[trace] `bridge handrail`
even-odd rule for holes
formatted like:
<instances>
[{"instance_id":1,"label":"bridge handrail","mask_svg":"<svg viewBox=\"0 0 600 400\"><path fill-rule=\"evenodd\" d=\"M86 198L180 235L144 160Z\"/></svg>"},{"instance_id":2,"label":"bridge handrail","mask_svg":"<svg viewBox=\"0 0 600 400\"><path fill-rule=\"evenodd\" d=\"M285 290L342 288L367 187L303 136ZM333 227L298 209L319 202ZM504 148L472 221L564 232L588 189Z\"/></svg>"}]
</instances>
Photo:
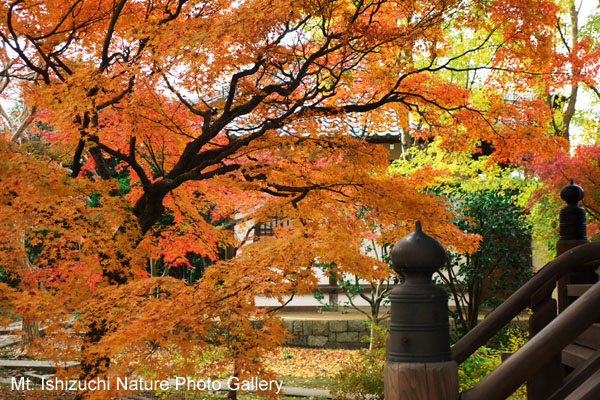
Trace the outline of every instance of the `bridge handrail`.
<instances>
[{"instance_id":1,"label":"bridge handrail","mask_svg":"<svg viewBox=\"0 0 600 400\"><path fill-rule=\"evenodd\" d=\"M461 400L498 400L505 399L521 385L531 378L578 336L591 325L598 320L598 310L600 306L600 283L596 283L556 318L512 355L487 375L472 388L461 394Z\"/></svg>"},{"instance_id":2,"label":"bridge handrail","mask_svg":"<svg viewBox=\"0 0 600 400\"><path fill-rule=\"evenodd\" d=\"M553 290L558 279L569 272L574 268L600 259L600 242L592 242L580 245L562 254L547 264L541 269L526 283L491 313L479 324L458 341L452 348L452 357L459 364L464 361L480 347L485 344L488 340L532 303L532 298L541 296Z\"/></svg>"}]
</instances>

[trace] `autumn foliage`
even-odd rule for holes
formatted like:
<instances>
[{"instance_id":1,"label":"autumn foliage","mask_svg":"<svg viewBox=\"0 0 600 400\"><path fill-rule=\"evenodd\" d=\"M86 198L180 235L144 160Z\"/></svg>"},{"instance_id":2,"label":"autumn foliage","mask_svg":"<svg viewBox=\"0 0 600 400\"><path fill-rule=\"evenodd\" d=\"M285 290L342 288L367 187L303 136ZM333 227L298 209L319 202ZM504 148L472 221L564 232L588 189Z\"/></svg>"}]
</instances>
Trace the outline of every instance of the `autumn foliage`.
<instances>
[{"instance_id":1,"label":"autumn foliage","mask_svg":"<svg viewBox=\"0 0 600 400\"><path fill-rule=\"evenodd\" d=\"M427 231L458 251L472 251L478 242L449 223L451 216L437 196L419 191L435 179L428 168L406 175L390 175L386 151L364 139L395 126L422 139L439 136L445 150L475 150L483 140L495 145L495 161L514 160L532 149L547 155L565 144L547 136L548 108L526 90L532 76L543 74L552 56L551 31L557 6L545 0L353 1L196 1L17 0L0 2L0 34L11 83L36 110L38 143L20 146L5 139L0 144L0 205L2 226L0 266L21 283L0 286L3 309L47 324L46 345L37 347L39 356L82 360L82 376L109 375L169 376L224 369L242 376L264 372L260 356L283 342L284 333L274 313L254 306L254 297L264 295L286 301L291 295L311 292L316 282L314 260L335 264L339 270L376 281L388 275L388 266L361 252L360 237L375 237L382 243L395 241L421 219ZM194 286L173 278L147 276L147 260L160 258L170 264L187 263L189 251L214 260ZM499 88L510 81L516 97L508 101L494 89L475 102L471 91L449 79L452 72L487 69L489 85ZM241 225L267 221L275 216L292 222L270 238L254 242L235 238L225 221ZM464 31L476 41L471 48L456 51L450 32ZM218 248L239 247L237 257L219 261ZM473 63L470 55L484 50L490 56L483 63ZM203 356L216 345L223 350L222 357ZM126 188L117 184L116 173L126 177ZM71 330L65 323L78 315Z\"/></svg>"}]
</instances>

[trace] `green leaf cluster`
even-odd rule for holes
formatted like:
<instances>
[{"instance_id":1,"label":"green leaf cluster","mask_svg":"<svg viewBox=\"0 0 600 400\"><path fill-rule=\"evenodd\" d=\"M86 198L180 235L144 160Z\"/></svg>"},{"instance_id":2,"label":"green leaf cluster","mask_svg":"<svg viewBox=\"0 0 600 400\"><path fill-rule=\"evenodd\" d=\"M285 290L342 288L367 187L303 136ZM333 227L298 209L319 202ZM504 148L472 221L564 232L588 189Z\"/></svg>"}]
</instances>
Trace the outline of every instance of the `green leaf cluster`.
<instances>
[{"instance_id":1,"label":"green leaf cluster","mask_svg":"<svg viewBox=\"0 0 600 400\"><path fill-rule=\"evenodd\" d=\"M436 139L424 148L412 147L399 159L393 162L390 168L393 172L404 176L408 176L428 169L434 174L432 183L428 185L428 190L444 195L460 192L471 192L483 190L494 190L504 193L516 194L525 190L534 183L524 179L524 172L515 168L509 168L490 162L489 156L481 156L467 152L449 152L443 149L440 139Z\"/></svg>"}]
</instances>

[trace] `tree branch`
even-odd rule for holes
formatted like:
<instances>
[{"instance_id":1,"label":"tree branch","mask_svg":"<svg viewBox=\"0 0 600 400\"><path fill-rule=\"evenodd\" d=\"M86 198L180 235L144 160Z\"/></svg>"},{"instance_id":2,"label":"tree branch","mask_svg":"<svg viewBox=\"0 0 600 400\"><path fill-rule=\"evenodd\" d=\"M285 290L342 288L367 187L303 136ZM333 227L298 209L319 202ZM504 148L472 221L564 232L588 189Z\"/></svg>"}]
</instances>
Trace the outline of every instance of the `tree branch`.
<instances>
[{"instance_id":1,"label":"tree branch","mask_svg":"<svg viewBox=\"0 0 600 400\"><path fill-rule=\"evenodd\" d=\"M107 29L102 49L101 58L101 63L98 69L100 73L102 72L109 66L110 60L108 52L116 24L119 17L127 0L120 0L114 7L112 16Z\"/></svg>"}]
</instances>

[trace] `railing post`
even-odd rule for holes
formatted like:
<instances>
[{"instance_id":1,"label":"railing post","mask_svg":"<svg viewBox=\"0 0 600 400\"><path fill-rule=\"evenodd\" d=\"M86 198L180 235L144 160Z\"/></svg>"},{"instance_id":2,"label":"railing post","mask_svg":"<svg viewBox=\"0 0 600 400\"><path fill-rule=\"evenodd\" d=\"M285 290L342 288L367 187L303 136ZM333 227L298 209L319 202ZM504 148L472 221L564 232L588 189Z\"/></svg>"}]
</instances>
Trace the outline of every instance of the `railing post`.
<instances>
[{"instance_id":1,"label":"railing post","mask_svg":"<svg viewBox=\"0 0 600 400\"><path fill-rule=\"evenodd\" d=\"M458 366L451 358L450 345L447 294L444 289L434 284L431 277L446 262L446 253L443 247L437 240L422 232L421 223L417 221L414 231L396 243L392 250L392 264L395 271L404 277L404 282L394 287L391 294L391 320L384 371L386 400L456 400L458 396Z\"/></svg>"},{"instance_id":2,"label":"railing post","mask_svg":"<svg viewBox=\"0 0 600 400\"><path fill-rule=\"evenodd\" d=\"M585 215L585 210L577 204L584 196L583 189L571 181L570 183L561 189L560 196L568 204L560 210L559 219L559 239L556 244L558 256L570 249L581 244L587 243ZM557 316L557 302L552 297L552 290L557 286L558 298L558 309L561 313L568 304L566 285L574 278L569 274L555 282L550 282L531 296L530 307L533 312L529 320L529 333L530 339L538 333ZM560 354L553 359L531 379L527 383L527 394L528 400L545 400L556 390L560 387L563 376L563 369Z\"/></svg>"},{"instance_id":3,"label":"railing post","mask_svg":"<svg viewBox=\"0 0 600 400\"><path fill-rule=\"evenodd\" d=\"M557 301L551 297L557 282L553 280L541 288L530 297L530 306L532 313L529 319L529 341L553 320L557 314ZM527 400L545 400L561 386L563 375L561 358L560 353L551 360L537 373L532 378L527 381Z\"/></svg>"},{"instance_id":4,"label":"railing post","mask_svg":"<svg viewBox=\"0 0 600 400\"><path fill-rule=\"evenodd\" d=\"M569 184L562 188L560 193L561 198L568 204L560 210L559 223L559 239L556 244L557 256L575 247L588 242L586 228L586 211L577 203L584 198L584 193L583 189L571 181ZM558 300L559 312L562 312L570 303L567 293L566 285L570 283L592 283L593 270L587 271L583 268L563 276L558 282Z\"/></svg>"}]
</instances>

